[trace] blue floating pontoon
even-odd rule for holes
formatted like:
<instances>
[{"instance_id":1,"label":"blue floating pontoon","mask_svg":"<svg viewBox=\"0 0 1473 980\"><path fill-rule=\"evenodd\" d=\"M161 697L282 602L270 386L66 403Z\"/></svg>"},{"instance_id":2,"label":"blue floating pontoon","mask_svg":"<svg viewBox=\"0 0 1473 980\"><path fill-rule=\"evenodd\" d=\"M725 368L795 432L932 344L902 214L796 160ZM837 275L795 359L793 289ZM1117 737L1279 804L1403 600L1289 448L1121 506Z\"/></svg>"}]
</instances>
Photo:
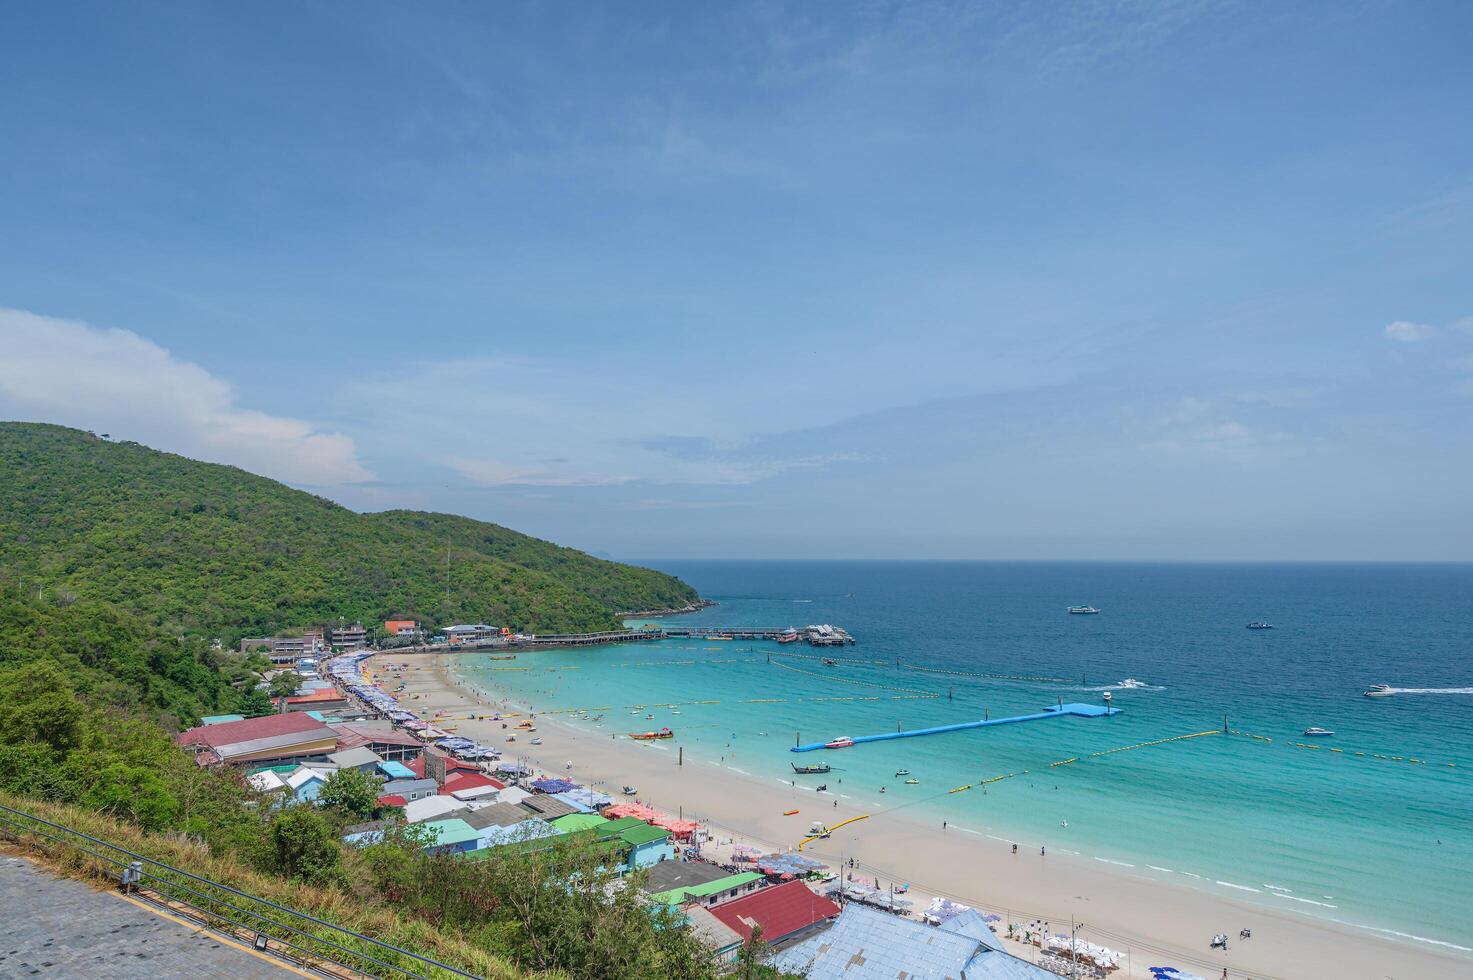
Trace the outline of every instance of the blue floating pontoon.
<instances>
[{"instance_id":1,"label":"blue floating pontoon","mask_svg":"<svg viewBox=\"0 0 1473 980\"><path fill-rule=\"evenodd\" d=\"M1118 713L1123 709L1108 706L1080 703L1071 703L1047 706L1039 713L988 720L981 720L927 728L853 737L852 742L856 744L953 732L977 728L1067 716L1084 717L1095 717L1108 716ZM794 746L790 752L805 752L826 748L826 743L819 742Z\"/></svg>"}]
</instances>

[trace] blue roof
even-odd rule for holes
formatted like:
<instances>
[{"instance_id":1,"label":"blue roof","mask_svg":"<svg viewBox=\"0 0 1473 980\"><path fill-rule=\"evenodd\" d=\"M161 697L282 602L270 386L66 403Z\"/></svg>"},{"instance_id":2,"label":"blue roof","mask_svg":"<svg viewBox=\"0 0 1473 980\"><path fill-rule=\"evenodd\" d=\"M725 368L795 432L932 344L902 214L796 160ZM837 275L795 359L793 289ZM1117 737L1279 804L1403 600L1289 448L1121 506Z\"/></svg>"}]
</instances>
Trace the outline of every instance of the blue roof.
<instances>
[{"instance_id":1,"label":"blue roof","mask_svg":"<svg viewBox=\"0 0 1473 980\"><path fill-rule=\"evenodd\" d=\"M990 928L982 914L975 909L968 909L942 923L938 928L944 931L962 935L975 940L993 951L1005 952L1002 942Z\"/></svg>"},{"instance_id":2,"label":"blue roof","mask_svg":"<svg viewBox=\"0 0 1473 980\"><path fill-rule=\"evenodd\" d=\"M964 975L970 980L1058 980L1055 975L1006 953L994 951L990 943L970 934L977 925L986 930L985 922L966 921L953 930L928 926L856 904L849 904L831 927L774 955L768 964L785 972L807 975L808 980L893 980L900 975L910 980L953 980Z\"/></svg>"},{"instance_id":3,"label":"blue roof","mask_svg":"<svg viewBox=\"0 0 1473 980\"><path fill-rule=\"evenodd\" d=\"M376 767L390 779L409 779L416 778L412 770L401 762L397 761L382 761Z\"/></svg>"}]
</instances>

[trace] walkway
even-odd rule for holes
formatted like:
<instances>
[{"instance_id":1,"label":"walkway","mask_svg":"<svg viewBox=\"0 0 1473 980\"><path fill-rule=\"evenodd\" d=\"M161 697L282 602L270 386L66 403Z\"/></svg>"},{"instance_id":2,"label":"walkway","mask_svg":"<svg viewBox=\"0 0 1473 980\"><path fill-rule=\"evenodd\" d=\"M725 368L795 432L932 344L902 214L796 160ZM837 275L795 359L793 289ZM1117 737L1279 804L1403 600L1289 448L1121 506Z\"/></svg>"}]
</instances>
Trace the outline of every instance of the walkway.
<instances>
[{"instance_id":1,"label":"walkway","mask_svg":"<svg viewBox=\"0 0 1473 980\"><path fill-rule=\"evenodd\" d=\"M240 945L234 945L179 920L173 920L114 893L104 893L81 881L55 878L30 862L9 853L0 852L0 920L5 923L0 945L0 977L164 980L168 978L229 977L233 980L282 980L307 975L277 964Z\"/></svg>"}]
</instances>

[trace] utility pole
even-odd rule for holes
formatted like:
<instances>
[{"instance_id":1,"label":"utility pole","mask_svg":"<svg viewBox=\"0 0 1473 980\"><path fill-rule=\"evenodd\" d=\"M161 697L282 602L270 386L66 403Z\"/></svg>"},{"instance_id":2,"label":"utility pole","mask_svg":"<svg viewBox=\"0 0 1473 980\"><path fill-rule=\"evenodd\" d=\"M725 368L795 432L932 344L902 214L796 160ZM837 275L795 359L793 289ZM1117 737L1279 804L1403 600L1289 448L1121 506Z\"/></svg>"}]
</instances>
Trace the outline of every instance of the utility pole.
<instances>
[{"instance_id":1,"label":"utility pole","mask_svg":"<svg viewBox=\"0 0 1473 980\"><path fill-rule=\"evenodd\" d=\"M1073 915L1071 913L1071 978L1077 978L1078 974L1077 951L1077 930L1081 924L1075 922Z\"/></svg>"}]
</instances>

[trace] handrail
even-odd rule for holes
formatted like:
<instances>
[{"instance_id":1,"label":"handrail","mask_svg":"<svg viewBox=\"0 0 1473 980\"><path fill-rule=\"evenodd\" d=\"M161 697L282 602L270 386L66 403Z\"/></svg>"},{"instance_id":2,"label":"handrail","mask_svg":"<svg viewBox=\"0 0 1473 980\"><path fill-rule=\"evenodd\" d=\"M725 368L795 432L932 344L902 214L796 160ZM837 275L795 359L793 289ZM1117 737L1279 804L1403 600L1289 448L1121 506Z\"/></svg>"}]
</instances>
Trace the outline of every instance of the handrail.
<instances>
[{"instance_id":1,"label":"handrail","mask_svg":"<svg viewBox=\"0 0 1473 980\"><path fill-rule=\"evenodd\" d=\"M275 930L314 944L312 949L279 935L270 935L272 941L314 959L323 960L361 974L384 977L402 976L411 980L427 980L440 973L476 980L477 975L266 899L139 854L86 833L0 803L0 822L73 848L102 861L124 868L132 861L173 874L246 901L259 904L283 913L282 917L326 929L337 938L331 939L243 906L219 895L210 895L191 886L150 871L142 872L165 888L181 890L207 903L209 907L175 896L168 896L206 915L263 935ZM128 862L90 848L72 839L42 830L43 826L127 856ZM257 923L252 925L224 915L218 905ZM390 954L413 961L410 967L379 958ZM378 956L351 947L351 943L366 943ZM364 961L387 972L369 974L363 968ZM326 946L354 963L325 952L318 946Z\"/></svg>"}]
</instances>

